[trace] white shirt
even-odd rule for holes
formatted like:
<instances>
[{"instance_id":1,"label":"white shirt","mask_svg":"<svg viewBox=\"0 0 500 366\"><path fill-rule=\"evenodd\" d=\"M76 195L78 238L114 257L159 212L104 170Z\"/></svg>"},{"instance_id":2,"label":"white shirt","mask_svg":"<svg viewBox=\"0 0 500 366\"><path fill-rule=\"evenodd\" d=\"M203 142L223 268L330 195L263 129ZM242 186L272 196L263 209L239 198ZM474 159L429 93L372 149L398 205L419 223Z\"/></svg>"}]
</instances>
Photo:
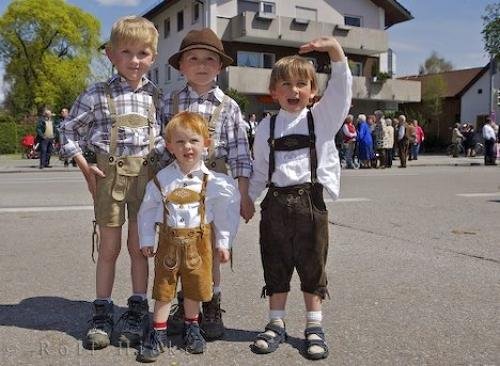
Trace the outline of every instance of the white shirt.
<instances>
[{"instance_id":1,"label":"white shirt","mask_svg":"<svg viewBox=\"0 0 500 366\"><path fill-rule=\"evenodd\" d=\"M490 139L496 140L496 135L494 130L492 126L488 123L486 123L483 127L482 132L483 138L486 140L492 140Z\"/></svg>"},{"instance_id":2,"label":"white shirt","mask_svg":"<svg viewBox=\"0 0 500 366\"><path fill-rule=\"evenodd\" d=\"M314 120L314 127L316 138L316 147L318 158L317 176L319 181L325 188L333 199L338 198L340 186L340 164L337 150L335 146L335 135L341 127L351 106L352 88L352 77L346 58L343 62L331 62L332 70L331 77L320 101L314 105L311 109ZM272 177L272 182L277 186L282 187L311 182L311 175L309 153L309 147L292 151L275 151L276 168ZM252 200L256 199L265 188L268 177L269 153L268 141L270 130L270 118L266 117L257 127L254 145L254 170L250 180L249 193ZM277 115L275 129L275 139L293 134L308 135L307 108L297 113L291 113L281 109Z\"/></svg>"},{"instance_id":3,"label":"white shirt","mask_svg":"<svg viewBox=\"0 0 500 366\"><path fill-rule=\"evenodd\" d=\"M160 171L157 175L163 193L163 197L168 196L175 188L185 188L201 193L203 174L208 174L208 180L206 188L205 207L205 223L212 223L215 234L215 247L230 249L238 228L240 212L240 195L233 178L226 175L212 172L201 162L199 167L187 174L182 172L176 161ZM140 248L154 246L156 237L155 223L163 223L164 215L164 208L162 196L154 182L150 181L147 186L143 201L138 214L138 224ZM199 202L181 205L168 202L167 206L169 214L167 218L167 225L174 228L195 228L200 226Z\"/></svg>"}]
</instances>

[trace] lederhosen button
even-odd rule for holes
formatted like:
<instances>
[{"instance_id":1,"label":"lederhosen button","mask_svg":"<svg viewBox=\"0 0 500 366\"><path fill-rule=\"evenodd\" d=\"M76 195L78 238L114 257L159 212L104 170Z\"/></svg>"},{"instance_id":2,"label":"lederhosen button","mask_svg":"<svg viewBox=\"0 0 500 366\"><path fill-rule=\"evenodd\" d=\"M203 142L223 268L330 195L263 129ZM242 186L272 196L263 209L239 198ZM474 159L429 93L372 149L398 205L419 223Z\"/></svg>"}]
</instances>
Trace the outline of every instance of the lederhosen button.
<instances>
[{"instance_id":1,"label":"lederhosen button","mask_svg":"<svg viewBox=\"0 0 500 366\"><path fill-rule=\"evenodd\" d=\"M213 162L209 165L213 168L215 168L216 167L216 163L214 162Z\"/></svg>"},{"instance_id":2,"label":"lederhosen button","mask_svg":"<svg viewBox=\"0 0 500 366\"><path fill-rule=\"evenodd\" d=\"M304 190L303 189L299 189L298 192L299 195L303 195L304 194Z\"/></svg>"},{"instance_id":3,"label":"lederhosen button","mask_svg":"<svg viewBox=\"0 0 500 366\"><path fill-rule=\"evenodd\" d=\"M273 194L274 197L276 197L280 194L276 191L274 191Z\"/></svg>"},{"instance_id":4,"label":"lederhosen button","mask_svg":"<svg viewBox=\"0 0 500 366\"><path fill-rule=\"evenodd\" d=\"M122 167L124 165L123 161L120 161L117 163L119 167Z\"/></svg>"},{"instance_id":5,"label":"lederhosen button","mask_svg":"<svg viewBox=\"0 0 500 366\"><path fill-rule=\"evenodd\" d=\"M110 164L111 163L114 161L114 157L112 156L110 156L108 160L109 160Z\"/></svg>"},{"instance_id":6,"label":"lederhosen button","mask_svg":"<svg viewBox=\"0 0 500 366\"><path fill-rule=\"evenodd\" d=\"M148 164L148 161L146 160L144 160L142 164L145 166L149 165Z\"/></svg>"}]
</instances>

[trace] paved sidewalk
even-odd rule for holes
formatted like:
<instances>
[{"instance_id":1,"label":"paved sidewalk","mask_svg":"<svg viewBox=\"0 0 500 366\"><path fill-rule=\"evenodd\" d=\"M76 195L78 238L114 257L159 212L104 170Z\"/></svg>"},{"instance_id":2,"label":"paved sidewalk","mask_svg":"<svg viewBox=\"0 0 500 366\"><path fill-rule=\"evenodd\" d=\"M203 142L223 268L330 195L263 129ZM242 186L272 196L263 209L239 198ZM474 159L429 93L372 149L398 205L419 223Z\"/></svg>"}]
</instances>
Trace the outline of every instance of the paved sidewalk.
<instances>
[{"instance_id":1,"label":"paved sidewalk","mask_svg":"<svg viewBox=\"0 0 500 366\"><path fill-rule=\"evenodd\" d=\"M24 159L10 155L0 155L0 173L20 173L27 172L31 173L36 172L69 172L78 170L79 169L71 166L67 167L64 167L63 162L56 157L51 158L51 162L52 168L39 169L39 159ZM407 166L410 169L415 166L421 167L422 166L484 166L484 160L483 156L471 158L460 157L458 158L453 158L443 155L425 155L420 155L418 160L408 161ZM399 160L393 160L393 167L399 166Z\"/></svg>"}]
</instances>

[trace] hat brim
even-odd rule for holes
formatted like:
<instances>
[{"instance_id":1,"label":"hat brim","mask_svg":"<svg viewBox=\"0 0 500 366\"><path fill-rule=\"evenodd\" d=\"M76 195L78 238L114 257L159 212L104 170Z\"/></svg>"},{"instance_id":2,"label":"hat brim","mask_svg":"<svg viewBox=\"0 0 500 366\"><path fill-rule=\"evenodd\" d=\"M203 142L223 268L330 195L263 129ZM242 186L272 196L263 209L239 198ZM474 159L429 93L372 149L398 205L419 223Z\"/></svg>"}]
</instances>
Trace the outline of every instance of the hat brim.
<instances>
[{"instance_id":1,"label":"hat brim","mask_svg":"<svg viewBox=\"0 0 500 366\"><path fill-rule=\"evenodd\" d=\"M192 45L184 48L173 55L168 59L168 63L173 67L179 71L179 67L180 59L183 53L190 50L197 49L205 49L216 53L221 57L222 68L225 68L233 63L233 59L229 56L222 52L216 48L208 45L198 44L196 45Z\"/></svg>"}]
</instances>

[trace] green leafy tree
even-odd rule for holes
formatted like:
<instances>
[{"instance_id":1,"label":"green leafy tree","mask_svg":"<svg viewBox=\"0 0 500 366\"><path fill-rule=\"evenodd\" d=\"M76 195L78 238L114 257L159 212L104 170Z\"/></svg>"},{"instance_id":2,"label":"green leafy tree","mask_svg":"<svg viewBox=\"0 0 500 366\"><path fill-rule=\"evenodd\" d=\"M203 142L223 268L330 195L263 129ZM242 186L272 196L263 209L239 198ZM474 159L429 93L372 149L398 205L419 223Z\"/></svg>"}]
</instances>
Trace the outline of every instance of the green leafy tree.
<instances>
[{"instance_id":1,"label":"green leafy tree","mask_svg":"<svg viewBox=\"0 0 500 366\"><path fill-rule=\"evenodd\" d=\"M447 86L444 78L440 75L433 75L425 82L425 86L424 90L422 94L422 101L425 113L427 117L426 119L431 123L437 123L437 134L439 139L440 122L439 118L442 112L442 98L446 91Z\"/></svg>"},{"instance_id":2,"label":"green leafy tree","mask_svg":"<svg viewBox=\"0 0 500 366\"><path fill-rule=\"evenodd\" d=\"M100 23L96 18L63 0L13 0L0 18L0 59L5 65L4 81L9 87L6 96L6 107L15 115L34 114L39 107L46 105L56 108L71 105L75 98L85 87L90 69L90 61L96 53L99 42Z\"/></svg>"},{"instance_id":3,"label":"green leafy tree","mask_svg":"<svg viewBox=\"0 0 500 366\"><path fill-rule=\"evenodd\" d=\"M438 73L453 70L453 66L451 62L447 61L443 58L439 57L436 51L432 51L431 55L425 60L424 64L421 64L419 68L419 74L421 75Z\"/></svg>"},{"instance_id":4,"label":"green leafy tree","mask_svg":"<svg viewBox=\"0 0 500 366\"><path fill-rule=\"evenodd\" d=\"M239 106L244 116L248 109L250 102L248 98L243 94L239 92L235 89L230 88L224 92L226 94L233 99L234 99Z\"/></svg>"},{"instance_id":5,"label":"green leafy tree","mask_svg":"<svg viewBox=\"0 0 500 366\"><path fill-rule=\"evenodd\" d=\"M485 51L489 53L493 57L498 60L500 57L500 3L486 5L485 13L482 17L484 27L482 31L484 43L484 47Z\"/></svg>"}]
</instances>

